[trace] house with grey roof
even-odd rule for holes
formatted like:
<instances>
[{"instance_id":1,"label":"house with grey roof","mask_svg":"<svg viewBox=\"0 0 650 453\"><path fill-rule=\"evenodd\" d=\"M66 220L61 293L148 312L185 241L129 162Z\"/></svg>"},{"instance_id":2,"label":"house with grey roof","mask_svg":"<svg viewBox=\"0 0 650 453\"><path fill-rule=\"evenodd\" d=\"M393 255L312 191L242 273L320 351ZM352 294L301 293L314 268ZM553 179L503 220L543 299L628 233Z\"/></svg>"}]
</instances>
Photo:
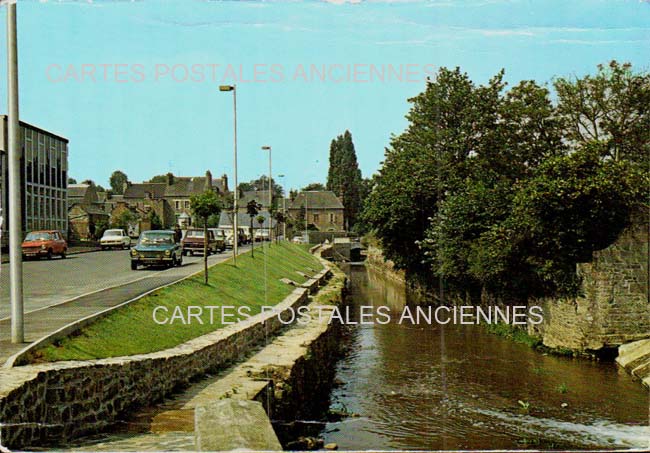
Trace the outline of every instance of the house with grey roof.
<instances>
[{"instance_id":1,"label":"house with grey roof","mask_svg":"<svg viewBox=\"0 0 650 453\"><path fill-rule=\"evenodd\" d=\"M296 222L298 222L297 228L300 229L299 222L304 222L311 228L315 228L320 231L344 231L344 208L340 199L331 191L301 191L292 199L287 200L287 207L288 215Z\"/></svg>"}]
</instances>

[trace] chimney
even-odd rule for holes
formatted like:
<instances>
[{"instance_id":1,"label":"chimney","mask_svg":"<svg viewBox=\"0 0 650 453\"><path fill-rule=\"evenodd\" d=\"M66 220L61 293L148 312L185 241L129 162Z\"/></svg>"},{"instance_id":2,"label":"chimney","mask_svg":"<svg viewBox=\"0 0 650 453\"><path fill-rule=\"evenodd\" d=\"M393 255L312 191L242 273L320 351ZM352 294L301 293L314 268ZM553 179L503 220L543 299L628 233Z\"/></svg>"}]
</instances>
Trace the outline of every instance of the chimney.
<instances>
[{"instance_id":1,"label":"chimney","mask_svg":"<svg viewBox=\"0 0 650 453\"><path fill-rule=\"evenodd\" d=\"M228 186L228 178L226 174L224 173L221 178L223 182L223 189L224 193L228 192L229 191Z\"/></svg>"},{"instance_id":2,"label":"chimney","mask_svg":"<svg viewBox=\"0 0 650 453\"><path fill-rule=\"evenodd\" d=\"M168 186L170 186L174 184L174 176L171 172L166 174L166 182Z\"/></svg>"},{"instance_id":3,"label":"chimney","mask_svg":"<svg viewBox=\"0 0 650 453\"><path fill-rule=\"evenodd\" d=\"M210 171L208 169L205 174L205 185L204 189L205 191L209 191L212 190L212 175Z\"/></svg>"}]
</instances>

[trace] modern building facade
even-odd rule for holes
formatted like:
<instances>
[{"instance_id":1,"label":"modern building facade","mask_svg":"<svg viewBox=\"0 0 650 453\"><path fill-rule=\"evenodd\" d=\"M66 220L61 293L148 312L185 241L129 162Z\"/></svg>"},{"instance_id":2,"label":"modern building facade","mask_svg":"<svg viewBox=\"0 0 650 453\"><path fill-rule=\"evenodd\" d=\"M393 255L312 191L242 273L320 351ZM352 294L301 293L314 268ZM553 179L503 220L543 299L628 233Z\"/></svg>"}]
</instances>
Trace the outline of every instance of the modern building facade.
<instances>
[{"instance_id":1,"label":"modern building facade","mask_svg":"<svg viewBox=\"0 0 650 453\"><path fill-rule=\"evenodd\" d=\"M68 232L67 185L68 173L68 139L20 121L20 139L22 146L21 171L23 232L40 229L51 229L60 230L66 237ZM3 244L6 244L8 221L8 115L0 115L0 201L4 219L2 227Z\"/></svg>"}]
</instances>

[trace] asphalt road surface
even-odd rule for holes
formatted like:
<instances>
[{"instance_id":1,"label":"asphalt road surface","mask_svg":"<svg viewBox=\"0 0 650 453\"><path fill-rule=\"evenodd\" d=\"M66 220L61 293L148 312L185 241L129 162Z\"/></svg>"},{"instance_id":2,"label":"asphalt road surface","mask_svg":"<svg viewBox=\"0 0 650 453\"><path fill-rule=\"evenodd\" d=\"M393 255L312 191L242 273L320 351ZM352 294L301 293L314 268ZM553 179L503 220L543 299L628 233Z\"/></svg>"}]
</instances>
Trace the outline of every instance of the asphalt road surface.
<instances>
[{"instance_id":1,"label":"asphalt road surface","mask_svg":"<svg viewBox=\"0 0 650 453\"><path fill-rule=\"evenodd\" d=\"M182 267L168 269L140 267L137 271L130 270L129 251L110 250L70 255L65 259L55 258L51 260L42 259L26 261L23 266L24 290L24 311L28 313L64 302L105 289L123 285L136 281L152 278L167 282L201 270L202 256L184 257ZM9 264L3 263L0 269L0 321L10 316L9 286ZM208 257L210 264L232 257L232 250ZM246 251L248 247L240 247L240 251Z\"/></svg>"}]
</instances>

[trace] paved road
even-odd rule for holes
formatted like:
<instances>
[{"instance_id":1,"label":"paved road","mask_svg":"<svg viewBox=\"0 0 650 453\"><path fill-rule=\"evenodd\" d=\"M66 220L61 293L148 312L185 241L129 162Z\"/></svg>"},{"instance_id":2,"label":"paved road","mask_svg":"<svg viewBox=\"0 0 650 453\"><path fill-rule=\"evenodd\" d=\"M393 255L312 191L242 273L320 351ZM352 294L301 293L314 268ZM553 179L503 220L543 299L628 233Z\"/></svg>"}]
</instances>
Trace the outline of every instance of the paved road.
<instances>
[{"instance_id":1,"label":"paved road","mask_svg":"<svg viewBox=\"0 0 650 453\"><path fill-rule=\"evenodd\" d=\"M131 271L127 251L107 251L73 255L64 260L60 259L36 261L29 261L24 264L25 322L26 343L15 345L10 344L10 315L8 280L8 266L3 265L0 280L0 364L13 354L35 340L74 321L123 302L160 286L170 283L190 274L201 270L202 257L184 257L182 266L169 269L140 269L136 271ZM233 253L227 252L209 257L209 263L213 264L230 258ZM248 247L241 247L240 252L248 251Z\"/></svg>"}]
</instances>

